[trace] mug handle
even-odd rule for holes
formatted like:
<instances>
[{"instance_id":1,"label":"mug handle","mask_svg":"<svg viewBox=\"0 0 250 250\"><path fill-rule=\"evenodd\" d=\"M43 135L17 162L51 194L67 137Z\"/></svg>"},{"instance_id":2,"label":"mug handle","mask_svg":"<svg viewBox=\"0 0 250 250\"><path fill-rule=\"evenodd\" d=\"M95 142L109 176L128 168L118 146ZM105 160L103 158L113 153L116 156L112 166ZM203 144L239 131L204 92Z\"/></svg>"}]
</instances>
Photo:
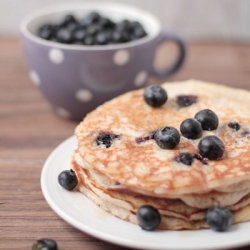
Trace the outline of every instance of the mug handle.
<instances>
[{"instance_id":1,"label":"mug handle","mask_svg":"<svg viewBox=\"0 0 250 250\"><path fill-rule=\"evenodd\" d=\"M160 35L160 37L158 43L157 42L157 47L161 44L168 41L172 41L176 43L178 45L179 53L179 54L174 63L169 67L161 71L157 70L153 67L152 68L151 74L154 76L162 78L167 77L168 77L177 71L182 65L184 61L186 54L186 46L183 40L178 36L174 34L171 34L166 32L162 32Z\"/></svg>"}]
</instances>

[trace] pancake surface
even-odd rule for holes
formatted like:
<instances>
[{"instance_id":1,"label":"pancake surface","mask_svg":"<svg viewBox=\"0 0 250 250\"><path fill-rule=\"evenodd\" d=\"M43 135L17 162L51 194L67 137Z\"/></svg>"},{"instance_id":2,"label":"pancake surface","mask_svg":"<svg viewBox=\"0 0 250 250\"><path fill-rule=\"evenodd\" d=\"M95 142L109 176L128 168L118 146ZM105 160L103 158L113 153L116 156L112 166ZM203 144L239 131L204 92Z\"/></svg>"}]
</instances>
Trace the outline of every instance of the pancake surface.
<instances>
[{"instance_id":1,"label":"pancake surface","mask_svg":"<svg viewBox=\"0 0 250 250\"><path fill-rule=\"evenodd\" d=\"M173 224L161 228L174 229L188 228L193 229L207 226L204 223L204 210L212 206L219 205L228 207L238 215L244 214L243 219L236 219L234 223L250 219L250 214L248 206L250 202L250 112L250 92L220 85L192 80L182 82L166 83L161 86L168 92L168 100L164 105L158 108L149 107L143 99L143 89L126 93L104 104L88 114L76 128L75 132L78 142L78 148L73 157L73 167L79 178L83 179L78 188L82 193L91 192L90 198L100 205L105 201L106 210L122 218L122 214L126 211L133 214L125 218L135 223L134 214L140 203L154 203L156 207L163 207L162 202L168 202L167 207L172 206L171 212L164 212L166 217L172 218ZM169 150L163 149L158 146L152 136L157 129L166 126L171 126L179 130L181 122L188 118L194 118L195 114L203 109L211 109L216 113L219 119L219 125L217 129L212 131L203 131L202 137L209 135L216 135L222 140L225 146L224 156L218 160L205 160L198 157L198 151L197 147L200 139L193 140L182 137L176 148ZM186 152L196 155L190 167L176 160L180 154ZM177 99L184 96L196 100L192 105L185 107L179 107ZM107 136L109 143L108 147L97 142L99 136ZM107 198L107 194L118 194L116 200L121 201L116 204ZM133 205L133 209L122 205L129 200L129 194L133 201L127 202ZM188 210L192 215L180 215L180 211ZM117 208L113 209L117 214L111 211L111 206L118 206L121 210ZM229 124L237 124L241 127L237 128Z\"/></svg>"}]
</instances>

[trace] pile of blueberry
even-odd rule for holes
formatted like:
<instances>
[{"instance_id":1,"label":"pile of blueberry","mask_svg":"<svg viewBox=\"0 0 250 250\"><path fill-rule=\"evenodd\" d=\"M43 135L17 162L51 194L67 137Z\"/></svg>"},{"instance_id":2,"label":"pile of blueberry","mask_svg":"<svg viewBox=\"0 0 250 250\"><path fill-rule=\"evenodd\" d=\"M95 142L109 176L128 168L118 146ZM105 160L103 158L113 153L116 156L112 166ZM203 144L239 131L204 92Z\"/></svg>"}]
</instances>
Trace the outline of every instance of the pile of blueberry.
<instances>
[{"instance_id":1,"label":"pile of blueberry","mask_svg":"<svg viewBox=\"0 0 250 250\"><path fill-rule=\"evenodd\" d=\"M41 26L38 31L38 36L44 39L56 42L67 44L92 45L99 45L114 44L123 43L139 39L146 36L147 34L140 22L136 21L130 21L125 19L120 22L116 23L109 19L103 16L96 12L92 12L84 18L79 21L73 14L66 15L64 19L59 23L48 23Z\"/></svg>"},{"instance_id":2,"label":"pile of blueberry","mask_svg":"<svg viewBox=\"0 0 250 250\"><path fill-rule=\"evenodd\" d=\"M180 126L180 130L183 136L189 139L197 139L201 137L203 129L209 131L214 130L218 127L219 121L217 116L212 110L208 109L204 109L195 114L194 118L189 118L183 121ZM206 136L200 140L198 147L199 153L202 157L212 160L218 159L222 157L225 149L223 142L216 136ZM158 146L164 149L173 149L179 144L180 140L180 135L177 129L173 127L167 126L159 129L154 133L154 138ZM162 105L167 101L168 97L167 92L161 86L157 85L149 85L144 91L144 99L147 104L153 107L158 107Z\"/></svg>"}]
</instances>

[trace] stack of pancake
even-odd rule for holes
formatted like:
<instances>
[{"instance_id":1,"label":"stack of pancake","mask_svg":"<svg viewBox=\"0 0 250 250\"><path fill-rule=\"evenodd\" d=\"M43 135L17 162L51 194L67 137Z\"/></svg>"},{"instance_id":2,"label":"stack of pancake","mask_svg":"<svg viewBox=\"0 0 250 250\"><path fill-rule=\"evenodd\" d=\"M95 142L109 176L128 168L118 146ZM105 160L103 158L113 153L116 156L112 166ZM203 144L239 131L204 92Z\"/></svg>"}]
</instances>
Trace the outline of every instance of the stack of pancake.
<instances>
[{"instance_id":1,"label":"stack of pancake","mask_svg":"<svg viewBox=\"0 0 250 250\"><path fill-rule=\"evenodd\" d=\"M137 224L136 211L140 206L148 204L156 207L161 215L160 229L197 229L207 227L205 220L206 211L210 208L217 205L227 207L233 214L233 224L250 220L250 92L215 84L190 80L183 82L166 83L161 86L168 92L168 100L163 106L156 108L147 105L143 98L143 89L126 93L104 104L88 114L75 130L78 143L78 147L72 158L72 169L76 172L78 179L77 189L103 209L120 218ZM165 126L172 126L180 131L180 125L186 118L193 118L196 113L204 109L211 109L216 113L219 119L219 127L213 131L203 131L202 138L207 135L216 135L222 140L225 146L224 156L218 160L211 160L203 159L198 153L197 147L200 139L193 140L182 137L176 148L170 150L160 148L152 137L156 130ZM191 153L194 157L191 167L177 160L181 153ZM180 100L187 100L187 105L180 105Z\"/></svg>"}]
</instances>

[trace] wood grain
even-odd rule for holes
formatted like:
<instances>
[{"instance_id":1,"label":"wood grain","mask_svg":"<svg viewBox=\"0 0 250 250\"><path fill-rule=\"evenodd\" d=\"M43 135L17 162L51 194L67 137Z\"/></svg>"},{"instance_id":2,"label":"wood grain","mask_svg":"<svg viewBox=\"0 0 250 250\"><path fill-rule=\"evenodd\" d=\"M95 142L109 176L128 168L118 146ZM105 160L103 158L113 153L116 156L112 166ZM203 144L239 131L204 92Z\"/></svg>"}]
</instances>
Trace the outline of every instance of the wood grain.
<instances>
[{"instance_id":1,"label":"wood grain","mask_svg":"<svg viewBox=\"0 0 250 250\"><path fill-rule=\"evenodd\" d=\"M81 249L97 250L104 249L128 249L107 243L89 236L77 230L58 217L45 201L40 186L40 175L44 162L53 149L65 139L72 135L77 122L63 119L55 114L47 102L29 80L22 53L21 45L17 39L0 39L0 174L0 249L4 250L9 249L30 249L36 239L47 237L55 239L58 243L60 250ZM161 80L151 77L149 83L193 78L217 82L250 90L250 45L230 44L194 43L188 45L188 57L182 70L170 78ZM167 59L162 52L170 48L163 46L158 52L156 66L161 67L167 63ZM248 250L250 246L237 249Z\"/></svg>"}]
</instances>

